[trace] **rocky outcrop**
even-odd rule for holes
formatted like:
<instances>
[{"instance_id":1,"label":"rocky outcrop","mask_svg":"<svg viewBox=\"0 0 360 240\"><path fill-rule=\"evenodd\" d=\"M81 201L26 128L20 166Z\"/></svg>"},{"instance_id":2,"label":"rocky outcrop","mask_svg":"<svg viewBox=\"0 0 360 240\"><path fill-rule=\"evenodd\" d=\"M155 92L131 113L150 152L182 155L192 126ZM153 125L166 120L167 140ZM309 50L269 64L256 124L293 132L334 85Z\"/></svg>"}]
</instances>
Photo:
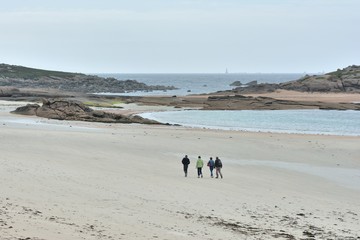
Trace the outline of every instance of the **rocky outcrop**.
<instances>
[{"instance_id":1,"label":"rocky outcrop","mask_svg":"<svg viewBox=\"0 0 360 240\"><path fill-rule=\"evenodd\" d=\"M231 96L229 95L225 96L209 96L204 109L207 110L274 110L297 109L313 109L336 110L360 110L360 104L350 103L331 103L308 101L298 101L280 100L272 98L266 97L250 97L239 95Z\"/></svg>"},{"instance_id":2,"label":"rocky outcrop","mask_svg":"<svg viewBox=\"0 0 360 240\"><path fill-rule=\"evenodd\" d=\"M10 87L1 87L0 90L0 97L12 97L14 95L18 94L20 92L19 89Z\"/></svg>"},{"instance_id":3,"label":"rocky outcrop","mask_svg":"<svg viewBox=\"0 0 360 240\"><path fill-rule=\"evenodd\" d=\"M62 99L44 99L42 106L35 104L29 104L25 106L18 108L11 113L26 115L34 115L40 117L52 119L65 120L85 121L94 122L117 123L131 123L154 124L160 124L155 121L142 118L138 116L125 116L120 114L110 113L103 111L97 111L90 108L86 106L82 103L78 101L73 101Z\"/></svg>"},{"instance_id":4,"label":"rocky outcrop","mask_svg":"<svg viewBox=\"0 0 360 240\"><path fill-rule=\"evenodd\" d=\"M279 85L278 84L274 84L263 83L259 84L256 84L245 87L239 87L234 89L233 92L243 94L262 93L274 92L277 89L279 89Z\"/></svg>"},{"instance_id":5,"label":"rocky outcrop","mask_svg":"<svg viewBox=\"0 0 360 240\"><path fill-rule=\"evenodd\" d=\"M53 89L70 92L97 93L104 92L115 93L119 93L133 91L148 91L161 90L163 91L176 89L172 86L162 86L158 85L154 86L150 86L135 80L128 80L120 81L114 78L105 78L77 73L72 73L42 70L10 65L4 64L0 64L0 86L5 86L19 88L46 89Z\"/></svg>"},{"instance_id":6,"label":"rocky outcrop","mask_svg":"<svg viewBox=\"0 0 360 240\"><path fill-rule=\"evenodd\" d=\"M258 84L252 84L248 83L246 87L238 87L232 90L232 92L243 94L264 93L268 92L272 92L278 89L298 91L305 92L337 92L356 93L360 93L360 66L353 65L343 69L338 69L337 71L328 73L323 75L315 75L311 76L307 75L300 79L283 83L277 84L270 84L266 83Z\"/></svg>"},{"instance_id":7,"label":"rocky outcrop","mask_svg":"<svg viewBox=\"0 0 360 240\"><path fill-rule=\"evenodd\" d=\"M245 85L249 86L253 86L258 84L257 80L252 80L254 81L251 81L245 84Z\"/></svg>"},{"instance_id":8,"label":"rocky outcrop","mask_svg":"<svg viewBox=\"0 0 360 240\"><path fill-rule=\"evenodd\" d=\"M234 82L230 84L230 86L234 86L239 87L237 86L242 86L242 83L239 81L234 81Z\"/></svg>"},{"instance_id":9,"label":"rocky outcrop","mask_svg":"<svg viewBox=\"0 0 360 240\"><path fill-rule=\"evenodd\" d=\"M279 84L281 89L300 91L313 92L339 92L360 93L360 66L354 66L350 66L341 70L339 68L337 71L329 73L322 75L317 75L311 76L307 75L304 77L298 80Z\"/></svg>"},{"instance_id":10,"label":"rocky outcrop","mask_svg":"<svg viewBox=\"0 0 360 240\"><path fill-rule=\"evenodd\" d=\"M247 83L243 84L239 81L234 81L234 82L229 85L231 86L239 87L242 86L251 88L253 87L257 87L258 85L258 81L256 80L252 80L254 81L251 81Z\"/></svg>"},{"instance_id":11,"label":"rocky outcrop","mask_svg":"<svg viewBox=\"0 0 360 240\"><path fill-rule=\"evenodd\" d=\"M315 109L338 110L360 110L360 103L337 103L313 101L301 101L283 100L266 97L255 97L240 95L214 95L205 97L192 96L182 96L174 98L172 97L131 97L126 100L129 103L137 103L142 105L159 106L172 106L176 108L211 110L279 110L302 109Z\"/></svg>"}]
</instances>

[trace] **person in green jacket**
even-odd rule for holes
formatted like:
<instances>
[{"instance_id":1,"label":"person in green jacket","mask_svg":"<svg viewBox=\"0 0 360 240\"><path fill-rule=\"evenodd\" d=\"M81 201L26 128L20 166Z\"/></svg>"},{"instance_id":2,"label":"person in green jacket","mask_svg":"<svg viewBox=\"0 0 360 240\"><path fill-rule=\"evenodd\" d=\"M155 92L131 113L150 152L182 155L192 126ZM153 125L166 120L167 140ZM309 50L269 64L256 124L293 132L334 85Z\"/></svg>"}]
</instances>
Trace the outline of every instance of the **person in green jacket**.
<instances>
[{"instance_id":1,"label":"person in green jacket","mask_svg":"<svg viewBox=\"0 0 360 240\"><path fill-rule=\"evenodd\" d=\"M196 163L196 167L198 172L198 177L199 179L201 175L201 179L203 177L202 170L204 164L202 158L201 160L201 156L198 156L198 159Z\"/></svg>"}]
</instances>

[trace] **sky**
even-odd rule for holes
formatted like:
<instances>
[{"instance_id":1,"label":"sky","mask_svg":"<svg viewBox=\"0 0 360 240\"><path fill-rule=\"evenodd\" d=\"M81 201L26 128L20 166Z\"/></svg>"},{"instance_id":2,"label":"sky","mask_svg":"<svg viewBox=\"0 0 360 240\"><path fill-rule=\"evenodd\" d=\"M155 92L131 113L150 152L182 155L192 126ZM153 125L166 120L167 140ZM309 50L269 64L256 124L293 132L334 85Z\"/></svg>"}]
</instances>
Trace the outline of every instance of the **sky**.
<instances>
[{"instance_id":1,"label":"sky","mask_svg":"<svg viewBox=\"0 0 360 240\"><path fill-rule=\"evenodd\" d=\"M353 65L360 65L360 29L359 0L100 0L13 0L9 1L1 0L0 9L0 63L12 64L44 69L89 73L220 73L225 71L243 73L308 73L327 72Z\"/></svg>"}]
</instances>

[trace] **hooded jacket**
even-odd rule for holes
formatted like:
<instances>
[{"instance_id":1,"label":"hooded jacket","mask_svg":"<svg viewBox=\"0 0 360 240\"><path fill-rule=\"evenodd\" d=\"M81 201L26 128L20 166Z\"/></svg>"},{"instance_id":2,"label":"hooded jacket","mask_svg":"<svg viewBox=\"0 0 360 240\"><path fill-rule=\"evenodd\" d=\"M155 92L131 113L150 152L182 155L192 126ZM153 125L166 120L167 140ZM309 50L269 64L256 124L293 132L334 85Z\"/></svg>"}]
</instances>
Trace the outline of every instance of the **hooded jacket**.
<instances>
[{"instance_id":1,"label":"hooded jacket","mask_svg":"<svg viewBox=\"0 0 360 240\"><path fill-rule=\"evenodd\" d=\"M199 158L196 163L196 168L202 168L204 164L202 159L200 158Z\"/></svg>"}]
</instances>

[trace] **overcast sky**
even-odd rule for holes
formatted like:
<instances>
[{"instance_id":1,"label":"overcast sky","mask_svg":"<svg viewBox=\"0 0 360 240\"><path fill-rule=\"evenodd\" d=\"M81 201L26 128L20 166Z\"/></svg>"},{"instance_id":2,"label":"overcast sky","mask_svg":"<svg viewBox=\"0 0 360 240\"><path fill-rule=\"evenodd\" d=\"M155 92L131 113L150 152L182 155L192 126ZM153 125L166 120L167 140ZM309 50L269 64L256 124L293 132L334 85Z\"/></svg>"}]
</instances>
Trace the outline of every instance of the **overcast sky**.
<instances>
[{"instance_id":1,"label":"overcast sky","mask_svg":"<svg viewBox=\"0 0 360 240\"><path fill-rule=\"evenodd\" d=\"M230 72L327 72L355 64L360 64L360 0L56 0L13 0L0 2L0 62L46 69L91 73L205 73L224 72L227 67Z\"/></svg>"}]
</instances>

